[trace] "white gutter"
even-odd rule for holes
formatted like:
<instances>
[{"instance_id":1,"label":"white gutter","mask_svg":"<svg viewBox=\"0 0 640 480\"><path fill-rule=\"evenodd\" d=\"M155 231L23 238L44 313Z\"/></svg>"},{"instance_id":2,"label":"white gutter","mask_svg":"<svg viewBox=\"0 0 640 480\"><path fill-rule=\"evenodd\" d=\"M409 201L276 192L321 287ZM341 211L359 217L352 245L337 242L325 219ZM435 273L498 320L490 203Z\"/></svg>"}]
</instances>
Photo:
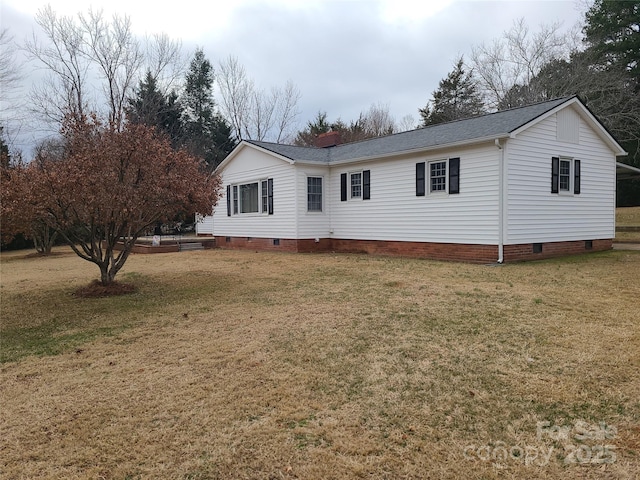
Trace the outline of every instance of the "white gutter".
<instances>
[{"instance_id":1,"label":"white gutter","mask_svg":"<svg viewBox=\"0 0 640 480\"><path fill-rule=\"evenodd\" d=\"M505 179L506 174L505 172L504 149L500 142L500 139L496 138L494 142L496 147L499 149L499 197L498 228L499 239L498 240L498 256L497 263L501 265L504 261L504 231L503 233L504 217L503 207L504 203L504 185L506 184Z\"/></svg>"}]
</instances>

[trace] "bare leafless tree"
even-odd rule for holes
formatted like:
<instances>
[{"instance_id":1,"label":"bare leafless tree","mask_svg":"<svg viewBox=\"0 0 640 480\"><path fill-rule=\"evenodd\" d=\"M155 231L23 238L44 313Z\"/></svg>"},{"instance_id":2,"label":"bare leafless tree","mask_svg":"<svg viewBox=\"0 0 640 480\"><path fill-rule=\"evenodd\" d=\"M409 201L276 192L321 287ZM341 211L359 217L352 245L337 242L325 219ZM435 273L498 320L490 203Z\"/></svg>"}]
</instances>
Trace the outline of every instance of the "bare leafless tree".
<instances>
[{"instance_id":1,"label":"bare leafless tree","mask_svg":"<svg viewBox=\"0 0 640 480\"><path fill-rule=\"evenodd\" d=\"M570 34L564 35L560 33L560 24L542 25L538 31L532 33L522 17L515 21L510 30L504 32L503 37L495 39L490 45L482 44L472 48L471 66L485 97L485 101L490 108L496 109L503 106L509 93L514 86L526 86L539 73L543 66L555 59L566 58L570 55L573 38Z\"/></svg>"},{"instance_id":2,"label":"bare leafless tree","mask_svg":"<svg viewBox=\"0 0 640 480\"><path fill-rule=\"evenodd\" d=\"M4 98L12 92L18 85L22 77L20 71L16 55L16 50L13 43L13 37L9 32L8 28L2 28L0 31L0 90L2 90L2 97Z\"/></svg>"},{"instance_id":3,"label":"bare leafless tree","mask_svg":"<svg viewBox=\"0 0 640 480\"><path fill-rule=\"evenodd\" d=\"M182 55L180 42L172 41L165 35L156 35L146 39L145 45L133 34L129 17L116 15L107 20L101 11L90 10L85 14L80 13L77 17L59 16L49 4L37 13L36 20L45 37L39 39L35 32L24 47L31 59L36 60L48 73L46 79L32 91L31 96L33 108L49 120L59 124L67 114L81 118L89 111L102 111L109 122L119 129L124 121L127 101L143 71L151 71L158 84L169 90L184 71L185 60Z\"/></svg>"},{"instance_id":4,"label":"bare leafless tree","mask_svg":"<svg viewBox=\"0 0 640 480\"><path fill-rule=\"evenodd\" d=\"M245 69L238 61L236 57L230 56L219 63L217 78L217 84L220 91L221 103L221 107L223 114L232 127L234 135L240 140L245 136L244 131L251 102L252 91L254 90L253 83L248 77Z\"/></svg>"},{"instance_id":5,"label":"bare leafless tree","mask_svg":"<svg viewBox=\"0 0 640 480\"><path fill-rule=\"evenodd\" d=\"M257 88L253 80L249 78L244 67L238 62L237 58L230 56L218 64L217 83L221 99L220 105L223 114L232 127L234 135L239 139L269 140L279 143L291 140L296 119L299 114L298 105L301 96L298 88L289 80L283 88L273 87L268 90Z\"/></svg>"},{"instance_id":6,"label":"bare leafless tree","mask_svg":"<svg viewBox=\"0 0 640 480\"><path fill-rule=\"evenodd\" d=\"M104 82L103 87L108 107L108 117L110 122L118 128L122 125L124 118L124 110L127 96L135 84L136 77L143 62L139 41L132 35L130 18L126 16L113 15L111 22L106 21L101 11L97 12L90 9L87 15L79 14L80 28L84 38L83 53L98 70Z\"/></svg>"},{"instance_id":7,"label":"bare leafless tree","mask_svg":"<svg viewBox=\"0 0 640 480\"><path fill-rule=\"evenodd\" d=\"M276 123L275 127L277 134L275 141L278 143L289 143L293 138L296 119L300 113L298 106L301 96L300 89L289 79L278 96L279 101L276 106L276 113L275 111Z\"/></svg>"},{"instance_id":8,"label":"bare leafless tree","mask_svg":"<svg viewBox=\"0 0 640 480\"><path fill-rule=\"evenodd\" d=\"M397 126L397 131L402 132L412 130L417 128L417 122L415 118L410 114L406 114L408 115L403 116Z\"/></svg>"},{"instance_id":9,"label":"bare leafless tree","mask_svg":"<svg viewBox=\"0 0 640 480\"><path fill-rule=\"evenodd\" d=\"M20 97L17 93L22 79L21 65L17 58L15 45L13 41L13 37L7 28L0 29L0 136L9 149L12 150L14 137L18 134L21 126L22 120L20 113L21 109L21 102Z\"/></svg>"},{"instance_id":10,"label":"bare leafless tree","mask_svg":"<svg viewBox=\"0 0 640 480\"><path fill-rule=\"evenodd\" d=\"M59 17L49 4L36 13L35 20L42 30L47 40L46 42L41 41L34 32L31 39L25 43L25 49L32 59L36 59L48 73L46 79L32 91L31 97L34 109L45 115L46 118L55 122L60 122L66 113L80 118L87 109L92 101L89 94L85 91L90 63L84 51L84 35L79 25L70 17L63 16Z\"/></svg>"},{"instance_id":11,"label":"bare leafless tree","mask_svg":"<svg viewBox=\"0 0 640 480\"><path fill-rule=\"evenodd\" d=\"M243 117L245 121L243 138L249 139L253 139L261 141L265 139L273 127L275 110L278 99L277 97L278 91L272 88L268 93L263 90L253 90L250 97L249 109L246 115Z\"/></svg>"},{"instance_id":12,"label":"bare leafless tree","mask_svg":"<svg viewBox=\"0 0 640 480\"><path fill-rule=\"evenodd\" d=\"M362 126L367 138L388 135L397 131L395 120L389 111L389 106L379 103L377 104L372 104L367 112L361 115Z\"/></svg>"},{"instance_id":13,"label":"bare leafless tree","mask_svg":"<svg viewBox=\"0 0 640 480\"><path fill-rule=\"evenodd\" d=\"M189 62L187 56L183 54L181 41L172 39L165 33L145 37L144 42L144 49L145 71L149 71L159 87L161 92L166 96L183 79Z\"/></svg>"}]
</instances>

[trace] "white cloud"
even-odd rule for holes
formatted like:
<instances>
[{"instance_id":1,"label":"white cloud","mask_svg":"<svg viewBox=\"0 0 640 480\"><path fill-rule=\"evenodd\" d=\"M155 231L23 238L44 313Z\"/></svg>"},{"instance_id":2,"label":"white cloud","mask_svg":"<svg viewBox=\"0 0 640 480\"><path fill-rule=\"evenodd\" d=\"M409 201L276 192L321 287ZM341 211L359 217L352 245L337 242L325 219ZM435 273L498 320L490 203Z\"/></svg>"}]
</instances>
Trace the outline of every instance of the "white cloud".
<instances>
[{"instance_id":1,"label":"white cloud","mask_svg":"<svg viewBox=\"0 0 640 480\"><path fill-rule=\"evenodd\" d=\"M446 8L453 3L453 0L425 0L421 1L411 0L381 0L381 16L383 20L388 23L397 24L405 26L414 26L423 22Z\"/></svg>"}]
</instances>

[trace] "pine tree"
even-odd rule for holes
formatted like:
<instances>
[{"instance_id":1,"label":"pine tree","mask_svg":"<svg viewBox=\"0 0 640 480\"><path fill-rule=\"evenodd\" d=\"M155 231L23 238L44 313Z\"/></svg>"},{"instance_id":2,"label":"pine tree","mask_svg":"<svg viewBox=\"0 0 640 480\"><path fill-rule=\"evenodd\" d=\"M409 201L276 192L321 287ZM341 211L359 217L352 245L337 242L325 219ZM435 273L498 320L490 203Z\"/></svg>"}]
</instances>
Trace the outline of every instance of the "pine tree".
<instances>
[{"instance_id":1,"label":"pine tree","mask_svg":"<svg viewBox=\"0 0 640 480\"><path fill-rule=\"evenodd\" d=\"M439 83L438 89L432 93L432 101L419 111L423 121L423 126L427 126L479 115L484 113L484 105L470 71L465 73L463 57L460 57L456 63L454 69L443 79Z\"/></svg>"},{"instance_id":2,"label":"pine tree","mask_svg":"<svg viewBox=\"0 0 640 480\"><path fill-rule=\"evenodd\" d=\"M592 6L586 14L586 24L584 28L587 43L598 53L602 56L605 64L627 70L636 81L640 83L640 1L614 1L596 0Z\"/></svg>"},{"instance_id":3,"label":"pine tree","mask_svg":"<svg viewBox=\"0 0 640 480\"><path fill-rule=\"evenodd\" d=\"M214 72L211 64L200 48L195 53L186 76L185 90L182 98L185 135L185 144L191 153L204 159L208 166L213 169L228 155L235 146L236 142L231 135L231 127L217 111L213 97Z\"/></svg>"},{"instance_id":4,"label":"pine tree","mask_svg":"<svg viewBox=\"0 0 640 480\"><path fill-rule=\"evenodd\" d=\"M135 97L128 99L127 116L128 120L134 123L141 123L155 128L166 135L174 148L178 148L183 140L183 127L181 117L181 108L177 95L174 90L165 97L159 89L157 83L151 72L147 71L145 79L140 81Z\"/></svg>"}]
</instances>

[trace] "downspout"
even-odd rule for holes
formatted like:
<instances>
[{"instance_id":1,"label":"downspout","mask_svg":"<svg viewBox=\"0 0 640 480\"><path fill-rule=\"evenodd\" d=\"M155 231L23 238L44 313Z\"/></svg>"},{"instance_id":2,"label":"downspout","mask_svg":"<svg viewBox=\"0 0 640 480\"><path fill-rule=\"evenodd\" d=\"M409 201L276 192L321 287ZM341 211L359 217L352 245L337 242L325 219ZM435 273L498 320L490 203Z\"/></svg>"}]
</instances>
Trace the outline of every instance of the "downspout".
<instances>
[{"instance_id":1,"label":"downspout","mask_svg":"<svg viewBox=\"0 0 640 480\"><path fill-rule=\"evenodd\" d=\"M504 260L504 236L503 232L504 216L503 211L504 197L503 186L505 181L504 176L505 176L504 169L504 149L500 142L500 140L496 138L494 142L496 147L499 149L499 195L498 202L499 200L498 221L498 256L497 263L502 264Z\"/></svg>"}]
</instances>

